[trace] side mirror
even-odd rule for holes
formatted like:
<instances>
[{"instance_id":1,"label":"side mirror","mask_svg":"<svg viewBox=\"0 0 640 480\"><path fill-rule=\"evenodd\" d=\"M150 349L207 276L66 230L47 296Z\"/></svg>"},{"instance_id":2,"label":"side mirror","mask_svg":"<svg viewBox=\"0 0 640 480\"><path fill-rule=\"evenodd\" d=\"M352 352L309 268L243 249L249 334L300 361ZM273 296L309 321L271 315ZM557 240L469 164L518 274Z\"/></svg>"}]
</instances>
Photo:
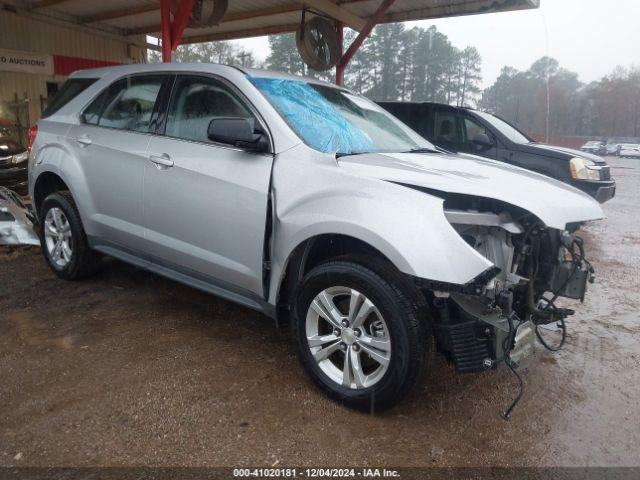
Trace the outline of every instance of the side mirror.
<instances>
[{"instance_id":1,"label":"side mirror","mask_svg":"<svg viewBox=\"0 0 640 480\"><path fill-rule=\"evenodd\" d=\"M492 148L494 145L493 143L487 134L483 133L478 133L473 137L472 142L478 146L481 150Z\"/></svg>"},{"instance_id":2,"label":"side mirror","mask_svg":"<svg viewBox=\"0 0 640 480\"><path fill-rule=\"evenodd\" d=\"M207 132L208 138L215 142L227 144L237 147L257 152L266 152L268 149L268 143L266 137L262 132L256 133L253 119L237 117L227 117L225 118L215 118L210 121Z\"/></svg>"}]
</instances>

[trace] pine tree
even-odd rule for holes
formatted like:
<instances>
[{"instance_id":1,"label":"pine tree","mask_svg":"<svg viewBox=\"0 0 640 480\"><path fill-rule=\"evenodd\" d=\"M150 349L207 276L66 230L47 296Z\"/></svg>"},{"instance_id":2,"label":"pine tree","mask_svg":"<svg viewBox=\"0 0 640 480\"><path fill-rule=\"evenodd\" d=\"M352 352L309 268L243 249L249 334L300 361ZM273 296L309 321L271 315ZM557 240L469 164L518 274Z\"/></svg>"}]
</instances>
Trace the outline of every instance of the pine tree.
<instances>
[{"instance_id":1,"label":"pine tree","mask_svg":"<svg viewBox=\"0 0 640 480\"><path fill-rule=\"evenodd\" d=\"M266 59L266 68L298 75L305 75L308 69L302 60L297 50L295 39L295 34L283 34L268 37L270 52Z\"/></svg>"},{"instance_id":2,"label":"pine tree","mask_svg":"<svg viewBox=\"0 0 640 480\"><path fill-rule=\"evenodd\" d=\"M481 71L482 59L479 53L475 47L467 47L459 54L459 66L460 76L457 102L458 106L465 106L467 102L475 100L475 97L481 92L480 83L482 79Z\"/></svg>"}]
</instances>

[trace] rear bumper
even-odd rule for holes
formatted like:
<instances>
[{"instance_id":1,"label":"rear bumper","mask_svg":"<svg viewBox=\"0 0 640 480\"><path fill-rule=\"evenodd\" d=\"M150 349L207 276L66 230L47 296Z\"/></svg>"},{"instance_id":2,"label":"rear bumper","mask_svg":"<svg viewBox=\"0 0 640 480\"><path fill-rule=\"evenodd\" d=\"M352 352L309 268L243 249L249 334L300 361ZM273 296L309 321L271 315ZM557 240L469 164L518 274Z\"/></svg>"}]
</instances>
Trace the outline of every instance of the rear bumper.
<instances>
[{"instance_id":1,"label":"rear bumper","mask_svg":"<svg viewBox=\"0 0 640 480\"><path fill-rule=\"evenodd\" d=\"M24 166L5 169L0 169L0 186L8 188L21 195L26 195L28 191L28 171L26 161Z\"/></svg>"},{"instance_id":2,"label":"rear bumper","mask_svg":"<svg viewBox=\"0 0 640 480\"><path fill-rule=\"evenodd\" d=\"M571 182L572 185L596 199L599 203L603 203L609 200L615 196L616 188L615 180L609 180L607 181L575 181Z\"/></svg>"}]
</instances>

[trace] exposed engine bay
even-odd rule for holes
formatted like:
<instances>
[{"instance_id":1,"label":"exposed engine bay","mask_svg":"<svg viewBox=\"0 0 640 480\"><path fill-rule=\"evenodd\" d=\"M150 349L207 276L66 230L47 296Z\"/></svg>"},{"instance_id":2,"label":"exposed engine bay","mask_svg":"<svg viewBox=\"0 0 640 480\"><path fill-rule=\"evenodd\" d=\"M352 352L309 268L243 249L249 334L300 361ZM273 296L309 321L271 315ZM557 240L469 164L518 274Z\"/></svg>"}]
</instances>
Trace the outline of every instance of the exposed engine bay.
<instances>
[{"instance_id":1,"label":"exposed engine bay","mask_svg":"<svg viewBox=\"0 0 640 480\"><path fill-rule=\"evenodd\" d=\"M574 314L573 310L557 307L556 300L560 297L583 300L589 283L594 281L594 269L585 257L582 239L573 234L580 225L569 225L570 230L562 231L547 227L533 215L513 207L489 200L479 199L472 204L449 199L445 204L445 216L462 238L481 255L491 261L495 267L463 289L432 289L431 314L435 324L435 333L439 348L454 364L457 372L476 372L491 368L504 361L514 372L522 387L522 381L515 369L533 353L536 336L547 349L555 351L562 347L566 336L565 318ZM562 338L558 344L549 344L538 330L552 324L561 332ZM509 414L519 397L504 415Z\"/></svg>"}]
</instances>

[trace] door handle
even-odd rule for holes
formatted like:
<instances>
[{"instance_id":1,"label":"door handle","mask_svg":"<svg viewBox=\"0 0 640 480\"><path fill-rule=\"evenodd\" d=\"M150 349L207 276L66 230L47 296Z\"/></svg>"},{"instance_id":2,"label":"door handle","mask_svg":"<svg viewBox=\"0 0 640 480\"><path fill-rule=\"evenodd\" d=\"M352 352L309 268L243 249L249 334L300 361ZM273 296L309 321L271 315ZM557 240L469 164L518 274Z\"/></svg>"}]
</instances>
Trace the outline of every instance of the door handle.
<instances>
[{"instance_id":1,"label":"door handle","mask_svg":"<svg viewBox=\"0 0 640 480\"><path fill-rule=\"evenodd\" d=\"M75 138L76 142L80 144L82 146L87 146L92 144L92 140L85 134L84 134Z\"/></svg>"},{"instance_id":2,"label":"door handle","mask_svg":"<svg viewBox=\"0 0 640 480\"><path fill-rule=\"evenodd\" d=\"M165 153L161 154L153 154L149 156L150 161L154 163L159 168L166 168L174 166L174 162L168 154Z\"/></svg>"}]
</instances>

